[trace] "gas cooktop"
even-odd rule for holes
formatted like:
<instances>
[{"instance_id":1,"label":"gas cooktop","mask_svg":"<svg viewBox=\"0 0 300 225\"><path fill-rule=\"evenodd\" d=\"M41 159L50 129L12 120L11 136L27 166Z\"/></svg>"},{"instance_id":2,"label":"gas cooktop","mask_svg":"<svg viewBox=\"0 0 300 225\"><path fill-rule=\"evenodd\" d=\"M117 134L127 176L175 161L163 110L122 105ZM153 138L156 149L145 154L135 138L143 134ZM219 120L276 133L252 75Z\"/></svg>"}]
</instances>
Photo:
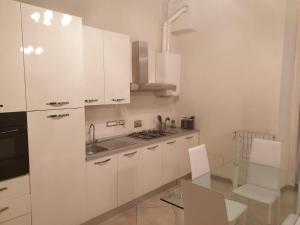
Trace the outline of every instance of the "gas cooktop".
<instances>
[{"instance_id":1,"label":"gas cooktop","mask_svg":"<svg viewBox=\"0 0 300 225\"><path fill-rule=\"evenodd\" d=\"M159 130L146 130L139 132L135 132L128 135L130 137L146 140L149 140L158 138L163 137L167 135L167 133Z\"/></svg>"}]
</instances>

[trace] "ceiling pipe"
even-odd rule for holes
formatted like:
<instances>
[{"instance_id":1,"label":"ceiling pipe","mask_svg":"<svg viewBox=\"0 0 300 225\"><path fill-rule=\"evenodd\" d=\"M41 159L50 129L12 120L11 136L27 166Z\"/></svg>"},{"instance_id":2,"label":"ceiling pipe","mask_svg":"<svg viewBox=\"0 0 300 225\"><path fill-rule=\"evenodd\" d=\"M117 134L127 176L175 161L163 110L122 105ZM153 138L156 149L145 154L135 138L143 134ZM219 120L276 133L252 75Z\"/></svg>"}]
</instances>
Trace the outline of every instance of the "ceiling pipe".
<instances>
[{"instance_id":1,"label":"ceiling pipe","mask_svg":"<svg viewBox=\"0 0 300 225\"><path fill-rule=\"evenodd\" d=\"M189 8L188 6L184 6L180 9L165 21L163 25L163 29L162 46L162 52L170 52L170 47L171 31L171 27L172 23L173 23L183 14L188 12Z\"/></svg>"}]
</instances>

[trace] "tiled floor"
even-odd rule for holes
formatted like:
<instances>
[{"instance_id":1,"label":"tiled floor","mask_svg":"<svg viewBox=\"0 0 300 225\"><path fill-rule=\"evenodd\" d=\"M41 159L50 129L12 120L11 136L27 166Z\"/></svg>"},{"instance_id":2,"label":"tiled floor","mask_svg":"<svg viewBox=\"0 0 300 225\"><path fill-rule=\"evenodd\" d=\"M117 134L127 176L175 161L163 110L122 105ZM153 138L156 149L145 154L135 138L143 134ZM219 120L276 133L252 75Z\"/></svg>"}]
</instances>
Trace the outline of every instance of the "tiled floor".
<instances>
[{"instance_id":1,"label":"tiled floor","mask_svg":"<svg viewBox=\"0 0 300 225\"><path fill-rule=\"evenodd\" d=\"M147 200L136 206L124 212L119 214L112 218L98 225L175 225L175 214L174 212L175 208L166 203L160 201L160 197L170 191L174 190L174 187L166 192L160 194ZM267 224L266 221L267 209L265 205L261 205L256 202L247 201L249 208L247 215L247 225L263 225ZM297 193L293 191L287 190L282 194L280 203L281 205L280 218L281 222L288 214L295 212L296 201ZM219 191L223 193L229 199L237 200L237 197L231 193L231 186L226 183L218 181L213 181L213 186ZM276 218L277 211L274 210L274 218ZM275 220L273 224L276 224Z\"/></svg>"}]
</instances>

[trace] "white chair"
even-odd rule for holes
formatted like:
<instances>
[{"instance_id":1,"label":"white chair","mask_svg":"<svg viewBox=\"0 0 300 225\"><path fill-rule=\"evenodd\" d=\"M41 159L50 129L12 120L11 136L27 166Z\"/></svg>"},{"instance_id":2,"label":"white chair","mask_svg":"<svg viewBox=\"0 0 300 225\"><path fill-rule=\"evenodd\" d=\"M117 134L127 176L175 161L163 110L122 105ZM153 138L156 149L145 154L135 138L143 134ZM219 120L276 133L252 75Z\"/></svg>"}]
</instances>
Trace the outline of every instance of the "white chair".
<instances>
[{"instance_id":1,"label":"white chair","mask_svg":"<svg viewBox=\"0 0 300 225\"><path fill-rule=\"evenodd\" d=\"M200 185L204 187L210 188L211 184L210 175L210 170L208 158L206 149L205 145L201 145L189 149L189 153L190 161L192 176L192 180L197 181L197 185L199 186ZM238 219L242 216L246 216L246 211L248 207L247 205L237 202L229 200L226 199L225 202L228 222L232 225L236 223ZM195 179L201 176L206 179L201 179L201 183L200 183Z\"/></svg>"},{"instance_id":2,"label":"white chair","mask_svg":"<svg viewBox=\"0 0 300 225\"><path fill-rule=\"evenodd\" d=\"M233 191L237 195L268 205L268 224L271 224L272 206L280 197L280 183L281 153L281 143L269 140L259 139L255 139L254 138L250 155L250 162L247 168L247 184L241 186Z\"/></svg>"}]
</instances>

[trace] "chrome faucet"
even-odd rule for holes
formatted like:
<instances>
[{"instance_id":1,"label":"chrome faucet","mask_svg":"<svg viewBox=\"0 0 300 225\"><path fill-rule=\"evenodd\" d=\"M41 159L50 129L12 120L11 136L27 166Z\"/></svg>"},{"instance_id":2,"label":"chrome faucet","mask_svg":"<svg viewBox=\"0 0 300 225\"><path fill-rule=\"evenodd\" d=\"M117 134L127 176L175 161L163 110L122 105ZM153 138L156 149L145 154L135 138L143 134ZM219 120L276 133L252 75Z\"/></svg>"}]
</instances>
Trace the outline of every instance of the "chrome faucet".
<instances>
[{"instance_id":1,"label":"chrome faucet","mask_svg":"<svg viewBox=\"0 0 300 225\"><path fill-rule=\"evenodd\" d=\"M91 140L91 132L93 132L93 134L92 138L91 143L96 143L95 134L95 126L92 122L92 124L90 124L89 131L89 136Z\"/></svg>"}]
</instances>

